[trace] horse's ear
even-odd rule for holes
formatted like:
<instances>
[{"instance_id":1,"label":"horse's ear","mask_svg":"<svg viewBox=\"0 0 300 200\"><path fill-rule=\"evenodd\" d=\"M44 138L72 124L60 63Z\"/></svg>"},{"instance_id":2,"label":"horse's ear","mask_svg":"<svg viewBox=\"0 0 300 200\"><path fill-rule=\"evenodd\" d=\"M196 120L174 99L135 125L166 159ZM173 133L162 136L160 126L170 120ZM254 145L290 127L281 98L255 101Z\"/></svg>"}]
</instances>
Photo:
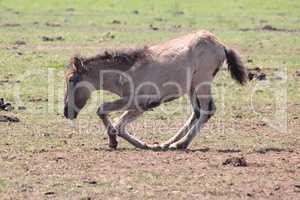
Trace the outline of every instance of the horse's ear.
<instances>
[{"instance_id":1,"label":"horse's ear","mask_svg":"<svg viewBox=\"0 0 300 200\"><path fill-rule=\"evenodd\" d=\"M83 64L82 58L81 58L78 56L74 56L71 61L72 68L76 71L80 73L82 73L86 71L86 69Z\"/></svg>"}]
</instances>

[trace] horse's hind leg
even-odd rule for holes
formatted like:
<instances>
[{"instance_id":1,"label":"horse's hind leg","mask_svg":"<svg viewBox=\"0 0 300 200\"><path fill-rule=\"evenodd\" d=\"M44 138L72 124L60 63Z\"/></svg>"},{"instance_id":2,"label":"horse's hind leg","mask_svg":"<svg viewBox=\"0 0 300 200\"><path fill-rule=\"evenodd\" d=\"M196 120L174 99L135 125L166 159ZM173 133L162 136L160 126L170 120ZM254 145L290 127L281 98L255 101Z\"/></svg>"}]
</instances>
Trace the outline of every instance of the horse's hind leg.
<instances>
[{"instance_id":1,"label":"horse's hind leg","mask_svg":"<svg viewBox=\"0 0 300 200\"><path fill-rule=\"evenodd\" d=\"M181 128L177 133L177 134L172 137L168 140L162 144L160 146L161 149L167 149L171 144L176 142L186 135L187 133L193 125L195 122L197 118L195 113L192 113L192 114L185 124L181 127Z\"/></svg>"},{"instance_id":2,"label":"horse's hind leg","mask_svg":"<svg viewBox=\"0 0 300 200\"><path fill-rule=\"evenodd\" d=\"M193 126L197 120L200 116L200 105L198 100L195 101L197 102L192 102L195 100L193 96L194 95L190 95L190 97L189 98L193 107L194 112L192 113L190 117L187 121L181 128L176 135L175 135L167 141L160 145L161 150L162 149L166 149L172 144L178 141L185 136L188 132ZM193 89L190 93L191 94L194 94L194 93Z\"/></svg>"},{"instance_id":3,"label":"horse's hind leg","mask_svg":"<svg viewBox=\"0 0 300 200\"><path fill-rule=\"evenodd\" d=\"M204 85L197 90L195 90L192 100L192 105L194 109L195 114L197 118L191 128L186 135L176 142L170 145L171 150L172 149L186 149L193 139L197 134L203 126L214 113L216 109L214 101L211 95L210 87L209 83L208 85Z\"/></svg>"}]
</instances>

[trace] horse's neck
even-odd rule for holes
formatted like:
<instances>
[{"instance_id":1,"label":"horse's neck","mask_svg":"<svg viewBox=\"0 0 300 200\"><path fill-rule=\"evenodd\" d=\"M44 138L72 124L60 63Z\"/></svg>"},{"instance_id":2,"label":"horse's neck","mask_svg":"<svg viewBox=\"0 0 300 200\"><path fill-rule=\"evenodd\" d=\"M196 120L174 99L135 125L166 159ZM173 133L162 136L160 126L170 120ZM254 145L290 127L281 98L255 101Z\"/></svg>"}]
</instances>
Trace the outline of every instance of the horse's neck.
<instances>
[{"instance_id":1,"label":"horse's neck","mask_svg":"<svg viewBox=\"0 0 300 200\"><path fill-rule=\"evenodd\" d=\"M116 94L120 96L122 95L122 89L120 84L120 74L116 72L102 71L100 71L99 76L100 74L98 82L100 87L97 89L102 90L103 90Z\"/></svg>"}]
</instances>

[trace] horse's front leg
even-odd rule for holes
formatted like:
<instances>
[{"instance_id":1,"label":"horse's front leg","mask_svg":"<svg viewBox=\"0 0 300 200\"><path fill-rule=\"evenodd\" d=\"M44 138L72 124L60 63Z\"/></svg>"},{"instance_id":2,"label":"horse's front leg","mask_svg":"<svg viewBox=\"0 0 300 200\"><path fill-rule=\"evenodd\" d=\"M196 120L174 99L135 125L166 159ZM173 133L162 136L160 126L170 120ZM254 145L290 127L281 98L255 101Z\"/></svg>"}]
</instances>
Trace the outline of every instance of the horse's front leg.
<instances>
[{"instance_id":1,"label":"horse's front leg","mask_svg":"<svg viewBox=\"0 0 300 200\"><path fill-rule=\"evenodd\" d=\"M149 149L150 147L144 142L131 135L131 134L126 131L126 126L130 123L137 119L138 117L142 115L143 111L144 110L140 110L134 109L132 110L126 111L122 116L115 127L117 130L117 134L131 144L137 148L145 149Z\"/></svg>"},{"instance_id":2,"label":"horse's front leg","mask_svg":"<svg viewBox=\"0 0 300 200\"><path fill-rule=\"evenodd\" d=\"M124 109L128 101L127 102L127 98L123 98L112 102L109 102L105 103L98 108L97 113L97 114L102 121L104 125L107 130L107 132L109 140L109 147L114 149L117 148L118 144L116 137L117 132L110 119L109 118L108 114L111 112L119 110Z\"/></svg>"},{"instance_id":3,"label":"horse's front leg","mask_svg":"<svg viewBox=\"0 0 300 200\"><path fill-rule=\"evenodd\" d=\"M126 131L126 126L130 123L137 119L138 117L142 115L143 112L158 105L159 105L159 99L156 99L146 98L142 96L137 96L135 100L135 104L133 104L128 107L128 111L123 114L121 118L117 124L115 128L117 129L117 135L121 137L131 144L137 148L146 149L154 149L152 150L158 149L158 146L152 145L150 145L138 139Z\"/></svg>"}]
</instances>

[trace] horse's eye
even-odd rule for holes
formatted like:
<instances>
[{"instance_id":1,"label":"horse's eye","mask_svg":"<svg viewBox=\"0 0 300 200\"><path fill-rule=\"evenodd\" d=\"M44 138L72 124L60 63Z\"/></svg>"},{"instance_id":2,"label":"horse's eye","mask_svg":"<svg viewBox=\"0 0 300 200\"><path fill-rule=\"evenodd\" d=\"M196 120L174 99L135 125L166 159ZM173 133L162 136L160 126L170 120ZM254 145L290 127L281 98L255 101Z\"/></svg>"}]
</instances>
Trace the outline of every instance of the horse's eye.
<instances>
[{"instance_id":1,"label":"horse's eye","mask_svg":"<svg viewBox=\"0 0 300 200\"><path fill-rule=\"evenodd\" d=\"M116 56L115 58L116 62L121 63L119 64L125 63L127 64L128 62L129 64L129 60L127 56L126 58L126 56L121 54L121 55Z\"/></svg>"}]
</instances>

